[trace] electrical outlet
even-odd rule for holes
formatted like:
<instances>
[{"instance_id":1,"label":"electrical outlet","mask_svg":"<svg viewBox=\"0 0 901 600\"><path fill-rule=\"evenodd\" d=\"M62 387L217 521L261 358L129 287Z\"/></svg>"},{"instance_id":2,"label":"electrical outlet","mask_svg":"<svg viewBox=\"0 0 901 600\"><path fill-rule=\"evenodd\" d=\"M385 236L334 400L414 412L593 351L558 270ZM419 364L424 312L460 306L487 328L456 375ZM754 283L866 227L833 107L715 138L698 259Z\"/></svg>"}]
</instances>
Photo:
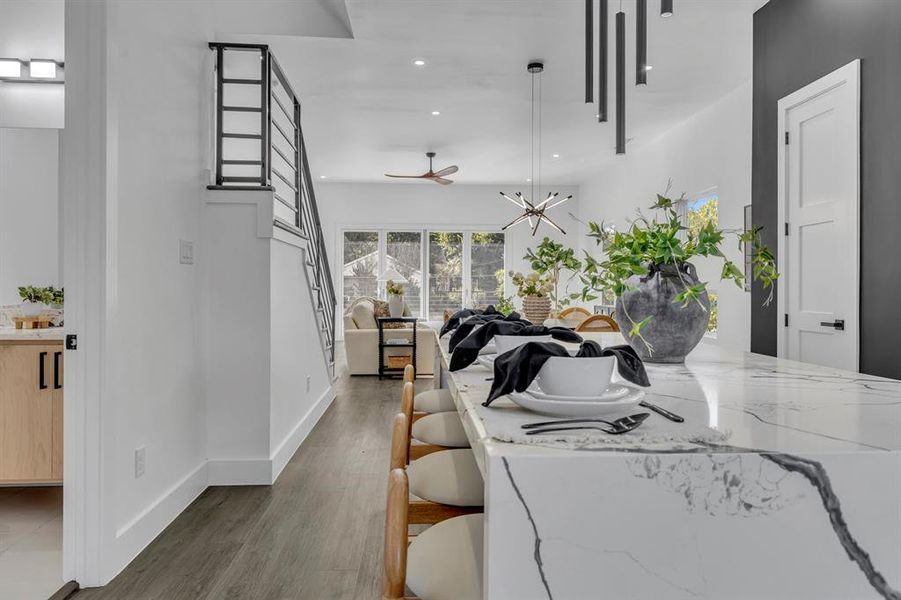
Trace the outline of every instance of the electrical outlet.
<instances>
[{"instance_id":1,"label":"electrical outlet","mask_svg":"<svg viewBox=\"0 0 901 600\"><path fill-rule=\"evenodd\" d=\"M142 477L144 475L146 468L146 447L142 446L135 450L135 479Z\"/></svg>"},{"instance_id":2,"label":"electrical outlet","mask_svg":"<svg viewBox=\"0 0 901 600\"><path fill-rule=\"evenodd\" d=\"M311 378L308 374L306 377L306 392L309 393L311 388Z\"/></svg>"},{"instance_id":3,"label":"electrical outlet","mask_svg":"<svg viewBox=\"0 0 901 600\"><path fill-rule=\"evenodd\" d=\"M179 264L194 264L193 242L179 239Z\"/></svg>"}]
</instances>

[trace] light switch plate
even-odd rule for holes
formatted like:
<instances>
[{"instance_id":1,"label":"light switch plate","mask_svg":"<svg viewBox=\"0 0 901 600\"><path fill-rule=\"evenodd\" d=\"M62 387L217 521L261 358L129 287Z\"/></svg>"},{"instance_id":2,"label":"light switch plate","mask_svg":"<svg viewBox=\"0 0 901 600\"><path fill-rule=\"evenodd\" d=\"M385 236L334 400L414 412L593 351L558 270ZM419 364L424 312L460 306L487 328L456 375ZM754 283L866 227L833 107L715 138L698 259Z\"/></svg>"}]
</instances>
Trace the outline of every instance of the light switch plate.
<instances>
[{"instance_id":1,"label":"light switch plate","mask_svg":"<svg viewBox=\"0 0 901 600\"><path fill-rule=\"evenodd\" d=\"M146 468L146 447L142 446L135 450L135 479L142 477L144 475Z\"/></svg>"},{"instance_id":2,"label":"light switch plate","mask_svg":"<svg viewBox=\"0 0 901 600\"><path fill-rule=\"evenodd\" d=\"M194 264L193 242L179 239L179 264Z\"/></svg>"}]
</instances>

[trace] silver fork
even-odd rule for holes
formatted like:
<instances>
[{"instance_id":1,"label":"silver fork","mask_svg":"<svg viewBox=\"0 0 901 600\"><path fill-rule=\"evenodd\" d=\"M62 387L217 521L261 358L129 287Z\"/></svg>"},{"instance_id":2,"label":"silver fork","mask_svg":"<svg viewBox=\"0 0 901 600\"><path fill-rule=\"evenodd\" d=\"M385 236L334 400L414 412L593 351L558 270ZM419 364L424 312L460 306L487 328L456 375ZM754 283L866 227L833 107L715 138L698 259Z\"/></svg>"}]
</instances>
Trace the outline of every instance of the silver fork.
<instances>
[{"instance_id":1,"label":"silver fork","mask_svg":"<svg viewBox=\"0 0 901 600\"><path fill-rule=\"evenodd\" d=\"M526 424L521 427L527 430L525 435L536 435L564 431L587 430L598 430L613 435L623 434L633 430L641 425L651 413L639 413L611 421L595 418L559 420ZM611 426L607 427L590 424L593 423L601 423ZM577 425L580 423L589 423L586 425Z\"/></svg>"}]
</instances>

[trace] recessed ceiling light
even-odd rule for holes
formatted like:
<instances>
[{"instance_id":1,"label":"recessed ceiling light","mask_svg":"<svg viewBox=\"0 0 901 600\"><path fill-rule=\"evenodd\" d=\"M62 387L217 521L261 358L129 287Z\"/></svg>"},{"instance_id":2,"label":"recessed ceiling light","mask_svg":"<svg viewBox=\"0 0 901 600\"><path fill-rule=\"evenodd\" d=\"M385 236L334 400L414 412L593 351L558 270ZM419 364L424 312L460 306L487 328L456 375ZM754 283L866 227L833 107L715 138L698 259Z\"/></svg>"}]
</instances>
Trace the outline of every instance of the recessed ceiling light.
<instances>
[{"instance_id":1,"label":"recessed ceiling light","mask_svg":"<svg viewBox=\"0 0 901 600\"><path fill-rule=\"evenodd\" d=\"M555 153L556 154L552 154L552 158L560 158L560 155Z\"/></svg>"},{"instance_id":2,"label":"recessed ceiling light","mask_svg":"<svg viewBox=\"0 0 901 600\"><path fill-rule=\"evenodd\" d=\"M649 71L653 69L653 65L646 65L645 68L646 71Z\"/></svg>"},{"instance_id":3,"label":"recessed ceiling light","mask_svg":"<svg viewBox=\"0 0 901 600\"><path fill-rule=\"evenodd\" d=\"M439 116L441 114L440 111L435 110L430 113L434 116Z\"/></svg>"},{"instance_id":4,"label":"recessed ceiling light","mask_svg":"<svg viewBox=\"0 0 901 600\"><path fill-rule=\"evenodd\" d=\"M422 67L426 65L426 61L422 59L416 59L412 61L414 65L418 67Z\"/></svg>"},{"instance_id":5,"label":"recessed ceiling light","mask_svg":"<svg viewBox=\"0 0 901 600\"><path fill-rule=\"evenodd\" d=\"M19 60L15 59L2 59L0 62L0 77L21 77L21 64Z\"/></svg>"},{"instance_id":6,"label":"recessed ceiling light","mask_svg":"<svg viewBox=\"0 0 901 600\"><path fill-rule=\"evenodd\" d=\"M322 179L327 179L327 176L325 175L320 175L319 178Z\"/></svg>"},{"instance_id":7,"label":"recessed ceiling light","mask_svg":"<svg viewBox=\"0 0 901 600\"><path fill-rule=\"evenodd\" d=\"M531 182L532 180L531 178L527 178L526 181L527 182Z\"/></svg>"},{"instance_id":8,"label":"recessed ceiling light","mask_svg":"<svg viewBox=\"0 0 901 600\"><path fill-rule=\"evenodd\" d=\"M29 63L30 76L33 78L43 78L54 79L57 75L57 66L54 61L44 60L31 60Z\"/></svg>"}]
</instances>

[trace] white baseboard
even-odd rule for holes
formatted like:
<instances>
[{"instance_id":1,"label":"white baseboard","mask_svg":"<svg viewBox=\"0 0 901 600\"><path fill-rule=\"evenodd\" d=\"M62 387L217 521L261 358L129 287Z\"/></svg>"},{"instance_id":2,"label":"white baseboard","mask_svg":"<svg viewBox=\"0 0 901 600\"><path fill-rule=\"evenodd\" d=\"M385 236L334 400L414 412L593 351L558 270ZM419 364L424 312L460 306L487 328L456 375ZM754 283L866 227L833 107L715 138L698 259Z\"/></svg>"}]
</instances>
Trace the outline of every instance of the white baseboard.
<instances>
[{"instance_id":1,"label":"white baseboard","mask_svg":"<svg viewBox=\"0 0 901 600\"><path fill-rule=\"evenodd\" d=\"M139 514L117 530L115 541L115 551L107 553L114 564L105 564L106 571L103 575L103 584L105 584L123 569L180 514L208 487L207 461L204 461L165 492Z\"/></svg>"},{"instance_id":2,"label":"white baseboard","mask_svg":"<svg viewBox=\"0 0 901 600\"><path fill-rule=\"evenodd\" d=\"M334 387L330 385L326 389L300 421L275 449L270 457L271 469L271 482L274 483L284 468L336 397Z\"/></svg>"}]
</instances>

